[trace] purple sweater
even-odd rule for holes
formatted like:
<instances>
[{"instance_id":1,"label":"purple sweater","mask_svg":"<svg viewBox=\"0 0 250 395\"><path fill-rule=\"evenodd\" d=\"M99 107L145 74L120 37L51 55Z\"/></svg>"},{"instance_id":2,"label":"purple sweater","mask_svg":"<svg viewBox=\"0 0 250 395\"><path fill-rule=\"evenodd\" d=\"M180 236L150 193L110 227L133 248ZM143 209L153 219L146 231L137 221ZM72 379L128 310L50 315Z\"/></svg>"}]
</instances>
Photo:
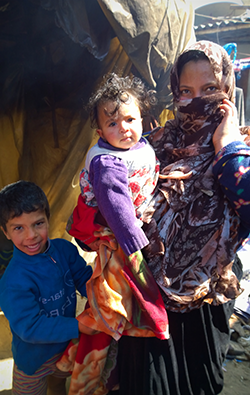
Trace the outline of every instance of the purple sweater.
<instances>
[{"instance_id":1,"label":"purple sweater","mask_svg":"<svg viewBox=\"0 0 250 395\"><path fill-rule=\"evenodd\" d=\"M106 221L108 225L115 235L118 242L127 256L143 248L148 244L148 240L140 226L136 217L134 207L129 193L128 182L128 173L127 168L122 160L116 157L107 155L99 155L92 159L89 170L89 178L92 185L96 200L97 200L99 209ZM121 150L113 147L101 138L98 141L99 146L116 151ZM130 150L135 150L139 149L145 145L145 141L141 140Z\"/></svg>"}]
</instances>

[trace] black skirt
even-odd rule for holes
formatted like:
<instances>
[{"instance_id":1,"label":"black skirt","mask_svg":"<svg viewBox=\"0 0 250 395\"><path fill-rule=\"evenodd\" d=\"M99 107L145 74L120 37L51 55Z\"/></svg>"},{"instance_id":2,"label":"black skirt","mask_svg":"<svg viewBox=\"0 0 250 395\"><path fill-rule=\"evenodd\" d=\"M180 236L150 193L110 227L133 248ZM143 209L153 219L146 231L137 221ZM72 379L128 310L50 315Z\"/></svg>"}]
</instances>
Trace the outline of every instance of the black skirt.
<instances>
[{"instance_id":1,"label":"black skirt","mask_svg":"<svg viewBox=\"0 0 250 395\"><path fill-rule=\"evenodd\" d=\"M212 306L206 304L199 309L186 313L180 313L168 312L171 338L167 340L160 340L156 338L140 338L124 336L119 340L119 346L118 359L120 390L109 394L130 395L212 395L219 394L223 387L223 375L222 364L228 349L230 335L228 321L233 311L233 301L224 305Z\"/></svg>"}]
</instances>

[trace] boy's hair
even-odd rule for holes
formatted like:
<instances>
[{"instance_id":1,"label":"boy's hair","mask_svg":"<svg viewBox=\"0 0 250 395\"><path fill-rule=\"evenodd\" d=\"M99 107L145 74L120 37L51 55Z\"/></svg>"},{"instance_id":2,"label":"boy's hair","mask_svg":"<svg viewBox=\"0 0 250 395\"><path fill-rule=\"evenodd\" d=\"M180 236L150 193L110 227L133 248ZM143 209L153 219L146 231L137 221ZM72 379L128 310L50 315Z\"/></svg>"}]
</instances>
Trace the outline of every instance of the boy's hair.
<instances>
[{"instance_id":1,"label":"boy's hair","mask_svg":"<svg viewBox=\"0 0 250 395\"><path fill-rule=\"evenodd\" d=\"M114 110L111 114L107 114L110 116L114 115L118 110L121 104L125 103L129 103L131 100L131 96L135 99L141 112L143 117L146 112L152 105L156 104L155 91L146 89L144 84L141 79L136 77L132 76L121 77L114 73L111 73L105 76L104 75L104 80L99 87L96 92L93 93L89 100L88 107L91 123L91 128L98 128L98 110L99 106L111 101L117 103Z\"/></svg>"},{"instance_id":2,"label":"boy's hair","mask_svg":"<svg viewBox=\"0 0 250 395\"><path fill-rule=\"evenodd\" d=\"M19 217L24 213L30 213L39 210L44 210L47 218L49 219L50 215L50 210L48 201L46 196L42 189L34 183L26 181L21 180L14 183L8 185L3 188L0 192L0 227L1 225L6 232L6 225L9 220L15 217Z\"/></svg>"}]
</instances>

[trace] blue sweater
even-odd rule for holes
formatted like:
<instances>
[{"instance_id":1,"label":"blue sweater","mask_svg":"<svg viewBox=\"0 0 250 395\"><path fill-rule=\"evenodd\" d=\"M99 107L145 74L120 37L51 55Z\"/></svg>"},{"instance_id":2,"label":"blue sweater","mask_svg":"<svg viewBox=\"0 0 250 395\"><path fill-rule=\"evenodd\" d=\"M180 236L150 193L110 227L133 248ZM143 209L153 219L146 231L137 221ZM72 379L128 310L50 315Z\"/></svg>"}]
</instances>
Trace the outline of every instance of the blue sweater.
<instances>
[{"instance_id":1,"label":"blue sweater","mask_svg":"<svg viewBox=\"0 0 250 395\"><path fill-rule=\"evenodd\" d=\"M27 255L14 247L13 257L0 281L0 305L9 323L13 335L12 346L13 357L17 367L27 374L32 375L46 361L56 354L64 351L71 339L79 337L78 322L75 317L76 307L76 295L75 288L84 296L86 296L86 281L91 277L92 269L79 254L77 248L71 243L62 239L49 240L49 246L44 253L32 256Z\"/></svg>"}]
</instances>

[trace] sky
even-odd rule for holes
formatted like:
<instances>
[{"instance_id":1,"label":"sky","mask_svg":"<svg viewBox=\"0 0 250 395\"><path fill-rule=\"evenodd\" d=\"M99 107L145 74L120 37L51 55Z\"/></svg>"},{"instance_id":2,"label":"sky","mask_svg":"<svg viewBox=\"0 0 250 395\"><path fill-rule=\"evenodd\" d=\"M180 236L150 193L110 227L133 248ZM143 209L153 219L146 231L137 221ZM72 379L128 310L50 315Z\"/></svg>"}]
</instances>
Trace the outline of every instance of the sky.
<instances>
[{"instance_id":1,"label":"sky","mask_svg":"<svg viewBox=\"0 0 250 395\"><path fill-rule=\"evenodd\" d=\"M225 2L233 4L238 4L242 5L243 3L243 1L239 0L213 0L191 0L191 1L193 4L194 9L201 7L205 5L214 3Z\"/></svg>"}]
</instances>

